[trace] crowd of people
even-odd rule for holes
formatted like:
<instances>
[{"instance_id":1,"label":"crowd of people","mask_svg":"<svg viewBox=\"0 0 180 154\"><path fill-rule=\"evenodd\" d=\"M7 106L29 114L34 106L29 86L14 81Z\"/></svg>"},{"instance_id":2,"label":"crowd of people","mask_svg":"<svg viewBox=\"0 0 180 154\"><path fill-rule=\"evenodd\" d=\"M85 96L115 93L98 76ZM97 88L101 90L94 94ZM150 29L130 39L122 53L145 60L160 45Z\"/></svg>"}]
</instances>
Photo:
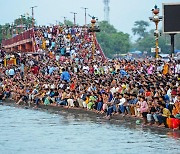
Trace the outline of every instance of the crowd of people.
<instances>
[{"instance_id":1,"label":"crowd of people","mask_svg":"<svg viewBox=\"0 0 180 154\"><path fill-rule=\"evenodd\" d=\"M95 55L93 59L92 50L93 43L92 34L88 32L86 28L80 27L36 27L36 43L39 49L39 54L22 54L16 57L17 64L4 67L3 58L9 54L2 50L1 49L0 80L0 101L7 98L14 100L17 105L24 103L38 107L41 104L45 105L60 106L67 108L78 108L92 111L98 114L106 114L105 118L109 119L117 114L124 116L144 118L144 125L156 125L159 127L169 127L170 119L174 119L176 129L179 129L180 122L180 61L172 60L168 62L164 62L160 60L150 60L146 59L142 60L127 60L125 59L103 60L97 48L95 50Z\"/></svg>"},{"instance_id":2,"label":"crowd of people","mask_svg":"<svg viewBox=\"0 0 180 154\"><path fill-rule=\"evenodd\" d=\"M82 57L84 61L89 62L87 61L93 57L91 56L97 55L96 58L97 60L97 57L99 61L102 61L102 55L101 55L99 50L97 50L93 51L93 44L96 43L93 37L93 34L88 32L88 28L84 26L83 27L79 26L51 26L53 27L45 26L40 26L35 28L35 41L37 48L39 52L43 52L45 50L50 52L51 56L56 55L61 55L61 57L65 56L66 57L70 56L71 59L82 59Z\"/></svg>"}]
</instances>

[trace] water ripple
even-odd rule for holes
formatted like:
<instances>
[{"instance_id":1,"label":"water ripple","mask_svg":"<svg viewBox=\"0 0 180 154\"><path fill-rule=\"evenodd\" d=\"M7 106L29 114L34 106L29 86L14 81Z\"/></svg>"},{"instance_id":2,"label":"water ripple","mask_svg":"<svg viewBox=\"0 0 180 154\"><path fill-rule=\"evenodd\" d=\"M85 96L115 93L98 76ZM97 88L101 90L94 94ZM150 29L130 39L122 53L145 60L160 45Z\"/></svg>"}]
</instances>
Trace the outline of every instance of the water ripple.
<instances>
[{"instance_id":1,"label":"water ripple","mask_svg":"<svg viewBox=\"0 0 180 154\"><path fill-rule=\"evenodd\" d=\"M57 114L47 114L49 113L33 110L29 110L18 108L4 106L0 106L0 153L5 154L17 153L20 154L37 154L42 153L47 154L51 153L56 154L62 153L73 154L92 154L97 154L101 153L106 154L113 153L111 154L121 153L125 154L138 153L145 153L149 154L154 153L179 153L180 149L180 140L176 137L172 138L173 135L177 136L179 135L174 133L162 134L154 133L150 131L145 131L139 127L135 128L127 127L122 122L121 126L117 125L113 125L108 122L104 121L99 118L96 119L96 121L86 116L77 116L70 114L64 113L59 115Z\"/></svg>"}]
</instances>

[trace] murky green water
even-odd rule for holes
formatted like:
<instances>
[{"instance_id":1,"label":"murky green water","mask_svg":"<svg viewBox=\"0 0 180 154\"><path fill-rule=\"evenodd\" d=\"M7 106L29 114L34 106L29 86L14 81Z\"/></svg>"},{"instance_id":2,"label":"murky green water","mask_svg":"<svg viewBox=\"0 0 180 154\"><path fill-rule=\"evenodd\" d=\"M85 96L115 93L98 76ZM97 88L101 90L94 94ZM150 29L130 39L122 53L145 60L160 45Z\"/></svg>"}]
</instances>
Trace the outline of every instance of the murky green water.
<instances>
[{"instance_id":1,"label":"murky green water","mask_svg":"<svg viewBox=\"0 0 180 154\"><path fill-rule=\"evenodd\" d=\"M95 121L83 115L78 117L78 118L71 114L63 113L59 115L55 114L51 114L44 112L11 107L5 106L0 106L0 154L69 154L117 154L132 154L137 154L141 153L148 154L156 154L161 153L168 154L176 154L180 153L180 140L177 138L175 138L178 134L173 133L169 134L161 132L160 133L156 133L149 131L144 131L139 125L139 128L132 128L124 126L125 125L119 126L110 124L107 122L100 119Z\"/></svg>"}]
</instances>

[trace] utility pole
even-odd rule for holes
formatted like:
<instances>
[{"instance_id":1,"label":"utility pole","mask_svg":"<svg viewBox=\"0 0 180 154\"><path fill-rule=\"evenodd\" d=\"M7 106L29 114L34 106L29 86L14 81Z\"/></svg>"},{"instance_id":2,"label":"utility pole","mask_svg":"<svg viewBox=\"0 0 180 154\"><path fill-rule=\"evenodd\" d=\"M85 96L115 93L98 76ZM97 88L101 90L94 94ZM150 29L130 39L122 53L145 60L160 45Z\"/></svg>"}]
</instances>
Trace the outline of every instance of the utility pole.
<instances>
[{"instance_id":1,"label":"utility pole","mask_svg":"<svg viewBox=\"0 0 180 154\"><path fill-rule=\"evenodd\" d=\"M38 7L37 6L33 6L32 8L31 6L32 12L32 28L34 28L34 8Z\"/></svg>"},{"instance_id":2,"label":"utility pole","mask_svg":"<svg viewBox=\"0 0 180 154\"><path fill-rule=\"evenodd\" d=\"M67 17L63 16L60 17L63 17L64 22L63 20L65 26Z\"/></svg>"},{"instance_id":3,"label":"utility pole","mask_svg":"<svg viewBox=\"0 0 180 154\"><path fill-rule=\"evenodd\" d=\"M5 39L4 34L4 28L2 26L2 32L1 30L2 34L2 39L4 40Z\"/></svg>"},{"instance_id":4,"label":"utility pole","mask_svg":"<svg viewBox=\"0 0 180 154\"><path fill-rule=\"evenodd\" d=\"M76 25L76 14L78 13L74 12L69 12L73 14L74 14L74 25Z\"/></svg>"},{"instance_id":5,"label":"utility pole","mask_svg":"<svg viewBox=\"0 0 180 154\"><path fill-rule=\"evenodd\" d=\"M13 34L14 28L14 23L12 21L11 28L11 34L12 38L13 36L14 32Z\"/></svg>"},{"instance_id":6,"label":"utility pole","mask_svg":"<svg viewBox=\"0 0 180 154\"><path fill-rule=\"evenodd\" d=\"M87 24L87 9L89 8L82 7L81 8L85 10L85 27Z\"/></svg>"},{"instance_id":7,"label":"utility pole","mask_svg":"<svg viewBox=\"0 0 180 154\"><path fill-rule=\"evenodd\" d=\"M21 25L21 32L23 32L23 23L22 16L24 15L20 15Z\"/></svg>"},{"instance_id":8,"label":"utility pole","mask_svg":"<svg viewBox=\"0 0 180 154\"><path fill-rule=\"evenodd\" d=\"M66 23L66 18L68 17L64 17L64 26Z\"/></svg>"},{"instance_id":9,"label":"utility pole","mask_svg":"<svg viewBox=\"0 0 180 154\"><path fill-rule=\"evenodd\" d=\"M59 21L57 20L55 20L56 24L56 27L58 25Z\"/></svg>"}]
</instances>

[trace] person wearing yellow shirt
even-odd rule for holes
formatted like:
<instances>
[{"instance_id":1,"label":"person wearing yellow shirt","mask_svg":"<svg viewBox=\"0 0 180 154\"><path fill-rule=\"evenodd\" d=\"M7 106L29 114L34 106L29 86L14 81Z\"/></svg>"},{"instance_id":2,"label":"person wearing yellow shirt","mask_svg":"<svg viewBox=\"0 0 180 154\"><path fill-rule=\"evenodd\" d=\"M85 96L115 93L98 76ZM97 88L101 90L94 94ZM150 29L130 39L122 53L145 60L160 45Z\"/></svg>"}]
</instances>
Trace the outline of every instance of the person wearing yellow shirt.
<instances>
[{"instance_id":1,"label":"person wearing yellow shirt","mask_svg":"<svg viewBox=\"0 0 180 154\"><path fill-rule=\"evenodd\" d=\"M171 114L169 110L170 109L167 109L165 104L159 104L161 109L161 113L157 116L159 124L159 127L164 127L162 126L168 127L167 122L167 118L170 118Z\"/></svg>"},{"instance_id":2,"label":"person wearing yellow shirt","mask_svg":"<svg viewBox=\"0 0 180 154\"><path fill-rule=\"evenodd\" d=\"M45 50L46 48L46 40L44 38L42 41L42 49Z\"/></svg>"},{"instance_id":3,"label":"person wearing yellow shirt","mask_svg":"<svg viewBox=\"0 0 180 154\"><path fill-rule=\"evenodd\" d=\"M162 117L163 116L167 118L169 118L171 115L170 111L168 110L170 109L164 108L163 111Z\"/></svg>"},{"instance_id":4,"label":"person wearing yellow shirt","mask_svg":"<svg viewBox=\"0 0 180 154\"><path fill-rule=\"evenodd\" d=\"M172 111L172 115L176 118L179 117L180 117L180 93L177 97L177 99L175 103ZM179 119L180 119L180 118L177 118Z\"/></svg>"},{"instance_id":5,"label":"person wearing yellow shirt","mask_svg":"<svg viewBox=\"0 0 180 154\"><path fill-rule=\"evenodd\" d=\"M86 96L85 101L83 101L83 107L86 108L87 108L87 104L89 103L89 96Z\"/></svg>"},{"instance_id":6,"label":"person wearing yellow shirt","mask_svg":"<svg viewBox=\"0 0 180 154\"><path fill-rule=\"evenodd\" d=\"M168 63L166 63L163 68L163 75L164 75L168 74L169 70L169 66Z\"/></svg>"}]
</instances>

